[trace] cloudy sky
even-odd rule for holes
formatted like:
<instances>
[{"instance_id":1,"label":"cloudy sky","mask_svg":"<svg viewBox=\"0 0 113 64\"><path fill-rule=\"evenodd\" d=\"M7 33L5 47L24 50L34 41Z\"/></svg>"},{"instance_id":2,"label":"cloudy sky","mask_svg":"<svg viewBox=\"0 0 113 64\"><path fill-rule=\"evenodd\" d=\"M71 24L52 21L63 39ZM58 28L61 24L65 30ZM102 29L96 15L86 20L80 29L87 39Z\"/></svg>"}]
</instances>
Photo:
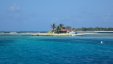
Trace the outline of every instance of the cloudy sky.
<instances>
[{"instance_id":1,"label":"cloudy sky","mask_svg":"<svg viewBox=\"0 0 113 64\"><path fill-rule=\"evenodd\" d=\"M60 23L74 27L113 27L113 0L0 0L0 31L45 31L50 29L50 25L53 23L59 24Z\"/></svg>"}]
</instances>

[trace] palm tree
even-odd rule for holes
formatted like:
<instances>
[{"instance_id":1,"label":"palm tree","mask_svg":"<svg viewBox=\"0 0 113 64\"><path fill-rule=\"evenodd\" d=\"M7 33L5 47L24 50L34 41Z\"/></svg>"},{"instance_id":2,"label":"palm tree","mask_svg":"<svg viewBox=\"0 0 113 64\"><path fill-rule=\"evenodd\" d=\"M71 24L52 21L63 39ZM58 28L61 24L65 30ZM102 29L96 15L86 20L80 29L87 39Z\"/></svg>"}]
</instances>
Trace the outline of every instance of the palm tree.
<instances>
[{"instance_id":1,"label":"palm tree","mask_svg":"<svg viewBox=\"0 0 113 64\"><path fill-rule=\"evenodd\" d=\"M63 29L64 27L64 25L63 24L59 24L60 29Z\"/></svg>"},{"instance_id":2,"label":"palm tree","mask_svg":"<svg viewBox=\"0 0 113 64\"><path fill-rule=\"evenodd\" d=\"M52 32L55 32L56 26L56 24L52 24L51 26L52 28Z\"/></svg>"},{"instance_id":3,"label":"palm tree","mask_svg":"<svg viewBox=\"0 0 113 64\"><path fill-rule=\"evenodd\" d=\"M60 25L59 27L58 25L55 31L56 33L60 33L61 29Z\"/></svg>"}]
</instances>

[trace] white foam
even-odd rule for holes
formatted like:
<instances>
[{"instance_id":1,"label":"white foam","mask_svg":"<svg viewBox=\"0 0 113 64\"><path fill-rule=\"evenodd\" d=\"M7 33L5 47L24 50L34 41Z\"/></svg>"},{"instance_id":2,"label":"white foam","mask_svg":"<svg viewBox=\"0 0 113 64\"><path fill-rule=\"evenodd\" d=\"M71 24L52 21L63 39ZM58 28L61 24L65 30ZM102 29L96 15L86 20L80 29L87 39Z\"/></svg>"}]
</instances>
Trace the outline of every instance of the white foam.
<instances>
[{"instance_id":1,"label":"white foam","mask_svg":"<svg viewBox=\"0 0 113 64\"><path fill-rule=\"evenodd\" d=\"M103 44L103 41L99 42L102 44Z\"/></svg>"}]
</instances>

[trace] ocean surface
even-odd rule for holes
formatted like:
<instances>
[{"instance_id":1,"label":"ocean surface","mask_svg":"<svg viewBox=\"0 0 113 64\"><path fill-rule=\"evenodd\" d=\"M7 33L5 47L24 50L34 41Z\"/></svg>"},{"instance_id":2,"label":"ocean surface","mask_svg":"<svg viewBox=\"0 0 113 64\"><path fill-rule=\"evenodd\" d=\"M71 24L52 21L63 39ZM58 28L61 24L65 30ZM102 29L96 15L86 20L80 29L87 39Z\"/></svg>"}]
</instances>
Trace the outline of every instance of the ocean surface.
<instances>
[{"instance_id":1,"label":"ocean surface","mask_svg":"<svg viewBox=\"0 0 113 64\"><path fill-rule=\"evenodd\" d=\"M52 36L54 37L48 36L14 36L0 36L0 64L113 64L113 33L104 33L100 34L90 35L82 36L78 36L62 37L58 37Z\"/></svg>"}]
</instances>

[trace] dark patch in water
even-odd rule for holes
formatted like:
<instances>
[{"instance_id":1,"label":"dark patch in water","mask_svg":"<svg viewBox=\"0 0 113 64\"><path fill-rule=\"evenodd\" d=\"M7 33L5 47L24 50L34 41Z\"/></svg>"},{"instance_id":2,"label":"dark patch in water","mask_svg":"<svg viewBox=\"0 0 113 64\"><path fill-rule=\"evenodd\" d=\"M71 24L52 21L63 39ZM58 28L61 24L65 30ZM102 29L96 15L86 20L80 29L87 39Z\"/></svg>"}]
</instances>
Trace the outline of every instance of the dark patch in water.
<instances>
[{"instance_id":1,"label":"dark patch in water","mask_svg":"<svg viewBox=\"0 0 113 64\"><path fill-rule=\"evenodd\" d=\"M9 45L15 41L13 40L0 40L0 46L5 46Z\"/></svg>"},{"instance_id":2,"label":"dark patch in water","mask_svg":"<svg viewBox=\"0 0 113 64\"><path fill-rule=\"evenodd\" d=\"M45 41L56 42L69 42L69 40L65 39L41 39L38 41Z\"/></svg>"}]
</instances>

